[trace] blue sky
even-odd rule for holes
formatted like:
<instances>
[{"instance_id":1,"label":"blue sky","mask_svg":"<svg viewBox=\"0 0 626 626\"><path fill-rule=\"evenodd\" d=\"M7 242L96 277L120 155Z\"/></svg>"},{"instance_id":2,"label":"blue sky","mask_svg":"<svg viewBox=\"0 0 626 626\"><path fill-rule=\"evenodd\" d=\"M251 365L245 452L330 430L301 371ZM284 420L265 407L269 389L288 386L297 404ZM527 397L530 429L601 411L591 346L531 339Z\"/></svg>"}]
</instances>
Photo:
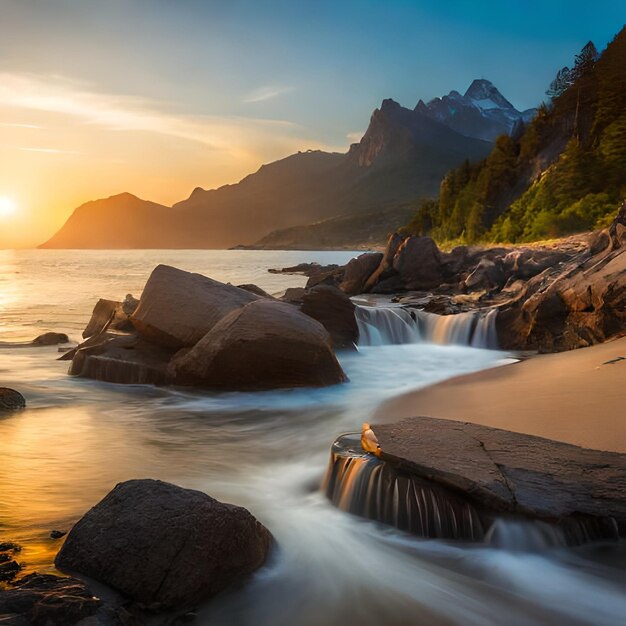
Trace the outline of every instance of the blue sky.
<instances>
[{"instance_id":1,"label":"blue sky","mask_svg":"<svg viewBox=\"0 0 626 626\"><path fill-rule=\"evenodd\" d=\"M168 204L186 196L196 186L210 187L236 181L262 164L301 149L316 148L343 150L365 130L372 111L387 96L408 107L455 89L463 92L474 78L488 78L520 109L537 105L554 74L591 38L601 50L626 21L626 2L610 0L593 2L517 0L485 1L353 0L341 1L225 0L0 0L0 123L0 197L10 195L31 212L43 211L35 194L20 181L27 170L42 188L55 186L48 208L57 222L80 201L125 190Z\"/></svg>"}]
</instances>

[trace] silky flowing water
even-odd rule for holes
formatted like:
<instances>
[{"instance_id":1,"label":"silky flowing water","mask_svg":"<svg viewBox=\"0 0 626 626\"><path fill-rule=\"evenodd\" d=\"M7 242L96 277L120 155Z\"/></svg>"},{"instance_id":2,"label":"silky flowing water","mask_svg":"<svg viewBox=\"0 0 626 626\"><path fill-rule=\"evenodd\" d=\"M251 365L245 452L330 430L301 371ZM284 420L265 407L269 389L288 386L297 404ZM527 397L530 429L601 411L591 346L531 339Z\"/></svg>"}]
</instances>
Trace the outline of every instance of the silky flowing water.
<instances>
[{"instance_id":1,"label":"silky flowing water","mask_svg":"<svg viewBox=\"0 0 626 626\"><path fill-rule=\"evenodd\" d=\"M52 529L66 530L119 481L143 476L167 480L249 508L273 533L277 544L269 563L242 588L230 591L200 608L200 624L267 626L281 625L530 624L621 624L626 611L626 561L623 545L599 544L572 549L550 544L538 545L518 522L499 524L496 542L472 543L423 539L353 516L332 506L320 489L333 441L342 432L358 430L382 400L456 375L498 365L507 355L501 352L460 345L437 345L434 339L460 336L456 329L426 340L413 335L414 343L371 345L339 356L351 382L331 388L253 393L228 393L114 385L67 377L67 362L57 361L57 348L18 348L0 344L0 385L15 387L27 397L28 409L0 417L0 537L24 544L21 558L28 570L53 571L52 561L60 543L48 537ZM167 263L235 284L255 283L270 292L304 284L304 277L268 274L267 269L315 260L322 263L344 263L352 253L221 251L0 251L0 342L26 341L47 330L66 332L77 341L98 297L121 299L129 292L138 297L149 272L157 263Z\"/></svg>"}]
</instances>

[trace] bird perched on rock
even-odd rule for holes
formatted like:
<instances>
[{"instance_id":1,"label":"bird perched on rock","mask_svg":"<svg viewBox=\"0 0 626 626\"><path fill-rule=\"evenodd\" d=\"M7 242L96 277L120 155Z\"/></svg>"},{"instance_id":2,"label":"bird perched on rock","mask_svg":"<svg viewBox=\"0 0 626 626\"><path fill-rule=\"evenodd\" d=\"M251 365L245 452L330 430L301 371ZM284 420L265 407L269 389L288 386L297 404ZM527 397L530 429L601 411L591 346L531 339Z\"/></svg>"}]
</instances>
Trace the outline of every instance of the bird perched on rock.
<instances>
[{"instance_id":1,"label":"bird perched on rock","mask_svg":"<svg viewBox=\"0 0 626 626\"><path fill-rule=\"evenodd\" d=\"M368 423L363 423L361 437L361 446L365 451L370 452L379 457L381 450L377 438L375 434Z\"/></svg>"}]
</instances>

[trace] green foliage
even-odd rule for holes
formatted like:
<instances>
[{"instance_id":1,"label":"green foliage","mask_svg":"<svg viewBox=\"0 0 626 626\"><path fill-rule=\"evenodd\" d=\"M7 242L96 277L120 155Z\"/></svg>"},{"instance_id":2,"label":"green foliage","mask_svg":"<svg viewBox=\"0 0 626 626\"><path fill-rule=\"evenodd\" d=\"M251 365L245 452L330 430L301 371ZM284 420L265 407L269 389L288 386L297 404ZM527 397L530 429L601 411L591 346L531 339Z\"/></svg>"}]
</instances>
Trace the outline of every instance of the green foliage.
<instances>
[{"instance_id":1,"label":"green foliage","mask_svg":"<svg viewBox=\"0 0 626 626\"><path fill-rule=\"evenodd\" d=\"M516 140L506 136L498 138L490 155L479 163L465 163L447 174L441 185L438 203L422 203L408 228L417 234L429 234L439 241L459 240L468 243L483 241L529 241L605 226L626 192L626 44L626 27L609 45L600 58L593 43L589 42L576 57L573 69L562 68L551 86L552 101L539 107L537 115Z\"/></svg>"}]
</instances>

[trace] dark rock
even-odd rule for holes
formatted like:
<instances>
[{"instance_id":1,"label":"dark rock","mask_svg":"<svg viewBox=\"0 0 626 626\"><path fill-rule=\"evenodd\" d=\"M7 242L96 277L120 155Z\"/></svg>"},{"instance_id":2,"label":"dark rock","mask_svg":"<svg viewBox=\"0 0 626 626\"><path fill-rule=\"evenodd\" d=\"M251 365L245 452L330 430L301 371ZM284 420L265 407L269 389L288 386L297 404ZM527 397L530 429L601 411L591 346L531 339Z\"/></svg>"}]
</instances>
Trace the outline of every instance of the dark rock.
<instances>
[{"instance_id":1,"label":"dark rock","mask_svg":"<svg viewBox=\"0 0 626 626\"><path fill-rule=\"evenodd\" d=\"M124 334L105 331L100 334L90 338L78 347L73 353L69 374L101 381L124 384L149 384L160 385L166 382L167 365L175 351L148 342L136 334Z\"/></svg>"},{"instance_id":2,"label":"dark rock","mask_svg":"<svg viewBox=\"0 0 626 626\"><path fill-rule=\"evenodd\" d=\"M0 563L0 582L4 582L9 581L15 578L22 568L22 566L17 562L13 560L7 560Z\"/></svg>"},{"instance_id":3,"label":"dark rock","mask_svg":"<svg viewBox=\"0 0 626 626\"><path fill-rule=\"evenodd\" d=\"M67 534L67 531L52 530L50 533L50 537L53 539L57 539L61 538Z\"/></svg>"},{"instance_id":4,"label":"dark rock","mask_svg":"<svg viewBox=\"0 0 626 626\"><path fill-rule=\"evenodd\" d=\"M297 265L279 269L273 268L269 269L268 272L276 274L302 274L309 277L332 271L340 267L336 264L322 265L316 262L311 262L309 263L305 262Z\"/></svg>"},{"instance_id":5,"label":"dark rock","mask_svg":"<svg viewBox=\"0 0 626 626\"><path fill-rule=\"evenodd\" d=\"M398 249L403 242L405 238L398 233L393 233L389 238L382 258L377 268L368 278L363 288L364 292L370 291L375 285L381 281L389 278L396 272L393 266L393 261L397 253Z\"/></svg>"},{"instance_id":6,"label":"dark rock","mask_svg":"<svg viewBox=\"0 0 626 626\"><path fill-rule=\"evenodd\" d=\"M38 346L48 346L66 343L68 343L69 339L67 335L63 333L47 332L35 338L32 342L33 345Z\"/></svg>"},{"instance_id":7,"label":"dark rock","mask_svg":"<svg viewBox=\"0 0 626 626\"><path fill-rule=\"evenodd\" d=\"M286 288L285 292L281 298L282 301L300 305L302 302L303 297L307 289L300 287L296 287L294 288Z\"/></svg>"},{"instance_id":8,"label":"dark rock","mask_svg":"<svg viewBox=\"0 0 626 626\"><path fill-rule=\"evenodd\" d=\"M348 295L355 295L362 293L369 278L378 267L383 259L383 253L364 253L355 258L350 260L345 267L342 281L339 286L341 290Z\"/></svg>"},{"instance_id":9,"label":"dark rock","mask_svg":"<svg viewBox=\"0 0 626 626\"><path fill-rule=\"evenodd\" d=\"M471 501L494 511L505 511L548 520L561 520L583 515L602 520L614 518L622 535L626 535L626 455L583 448L542 438L469 423L425 417L416 417L389 424L371 425L381 450L380 458L405 471L433 481L458 493L462 493Z\"/></svg>"},{"instance_id":10,"label":"dark rock","mask_svg":"<svg viewBox=\"0 0 626 626\"><path fill-rule=\"evenodd\" d=\"M254 284L244 284L236 286L238 289L242 289L249 292L261 297L272 299L274 298L272 296L261 288Z\"/></svg>"},{"instance_id":11,"label":"dark rock","mask_svg":"<svg viewBox=\"0 0 626 626\"><path fill-rule=\"evenodd\" d=\"M121 302L104 299L99 299L93 310L91 318L82 334L83 338L86 339L97 335L106 330L132 331L133 327L129 319L132 314L138 305L138 300L128 293L125 300Z\"/></svg>"},{"instance_id":12,"label":"dark rock","mask_svg":"<svg viewBox=\"0 0 626 626\"><path fill-rule=\"evenodd\" d=\"M501 288L505 282L505 276L503 271L501 262L496 262L487 258L482 258L477 265L464 281L465 287L470 290L476 290L480 289L488 291Z\"/></svg>"},{"instance_id":13,"label":"dark rock","mask_svg":"<svg viewBox=\"0 0 626 626\"><path fill-rule=\"evenodd\" d=\"M358 340L358 328L354 312L355 306L345 293L336 287L325 285L319 285L303 293L301 311L321 323L326 329L330 335L333 347L337 349L353 348Z\"/></svg>"},{"instance_id":14,"label":"dark rock","mask_svg":"<svg viewBox=\"0 0 626 626\"><path fill-rule=\"evenodd\" d=\"M0 624L25 624L35 626L72 626L96 614L103 604L95 597L85 583L76 579L33 573L12 584L10 588L0 591ZM5 622L1 616L10 616L9 622Z\"/></svg>"},{"instance_id":15,"label":"dark rock","mask_svg":"<svg viewBox=\"0 0 626 626\"><path fill-rule=\"evenodd\" d=\"M441 254L441 265L442 271L446 279L458 282L462 279L462 274L467 273L468 267L472 264L473 257L470 253L470 249L466 246L458 246L446 254Z\"/></svg>"},{"instance_id":16,"label":"dark rock","mask_svg":"<svg viewBox=\"0 0 626 626\"><path fill-rule=\"evenodd\" d=\"M145 339L168 348L192 347L225 316L249 303L259 299L257 295L231 285L227 285L198 274L188 272L165 265L159 265L152 272L146 284L138 306L131 317L132 324Z\"/></svg>"},{"instance_id":17,"label":"dark rock","mask_svg":"<svg viewBox=\"0 0 626 626\"><path fill-rule=\"evenodd\" d=\"M343 279L344 273L344 267L328 270L322 270L318 273L314 273L309 276L306 285L307 289L321 284L339 287L339 286Z\"/></svg>"},{"instance_id":18,"label":"dark rock","mask_svg":"<svg viewBox=\"0 0 626 626\"><path fill-rule=\"evenodd\" d=\"M26 404L24 397L18 391L4 387L0 387L0 412L16 410L25 408Z\"/></svg>"},{"instance_id":19,"label":"dark rock","mask_svg":"<svg viewBox=\"0 0 626 626\"><path fill-rule=\"evenodd\" d=\"M146 479L129 481L119 484L72 528L55 561L56 567L81 573L110 586L151 609L161 609L191 606L243 580L265 562L271 543L271 533L244 508L222 503L202 493L159 481Z\"/></svg>"},{"instance_id":20,"label":"dark rock","mask_svg":"<svg viewBox=\"0 0 626 626\"><path fill-rule=\"evenodd\" d=\"M244 389L262 389L304 386L324 386L346 381L345 376L331 348L329 335L322 325L287 303L262 299L251 303L225 317L190 350L175 356L168 369L169 378L176 384L193 385L235 390Z\"/></svg>"},{"instance_id":21,"label":"dark rock","mask_svg":"<svg viewBox=\"0 0 626 626\"><path fill-rule=\"evenodd\" d=\"M408 237L399 247L393 261L393 267L396 271L405 289L418 290L429 289L439 286L443 280L441 264L441 255L434 241L428 237Z\"/></svg>"}]
</instances>

